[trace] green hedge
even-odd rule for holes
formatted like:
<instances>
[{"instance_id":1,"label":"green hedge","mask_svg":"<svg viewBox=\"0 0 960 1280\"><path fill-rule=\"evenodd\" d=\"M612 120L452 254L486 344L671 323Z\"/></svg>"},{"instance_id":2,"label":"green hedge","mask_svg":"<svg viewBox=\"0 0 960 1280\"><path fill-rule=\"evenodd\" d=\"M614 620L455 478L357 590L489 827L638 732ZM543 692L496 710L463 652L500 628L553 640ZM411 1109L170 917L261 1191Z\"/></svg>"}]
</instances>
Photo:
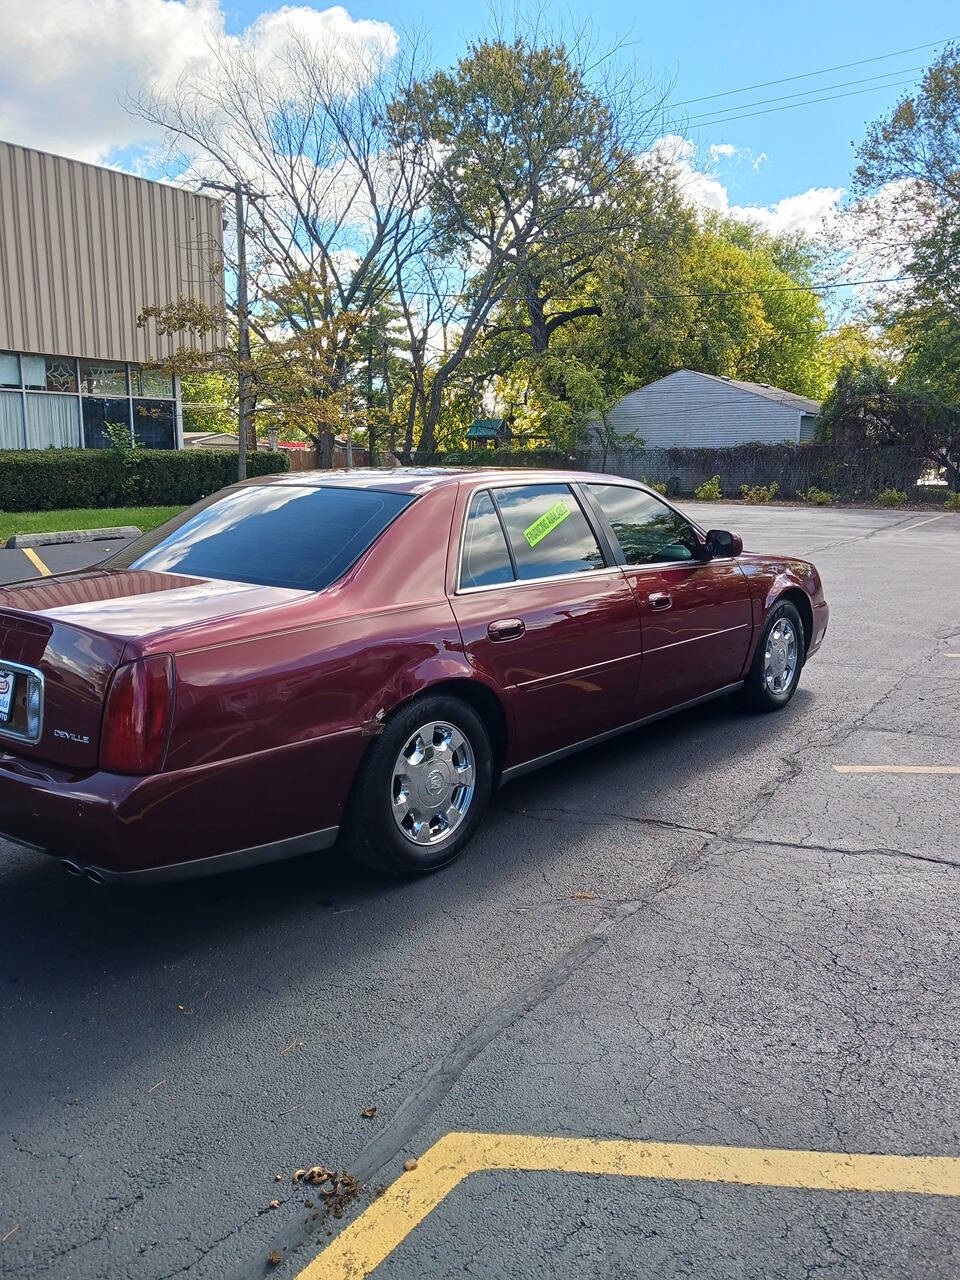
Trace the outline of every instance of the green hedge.
<instances>
[{"instance_id":1,"label":"green hedge","mask_svg":"<svg viewBox=\"0 0 960 1280\"><path fill-rule=\"evenodd\" d=\"M21 511L148 505L187 505L236 481L237 456L232 451L194 449L181 451L140 449L124 455L113 449L82 450L48 449L13 451L0 449L0 510ZM282 452L259 452L248 454L247 469L250 477L288 471L290 462Z\"/></svg>"}]
</instances>

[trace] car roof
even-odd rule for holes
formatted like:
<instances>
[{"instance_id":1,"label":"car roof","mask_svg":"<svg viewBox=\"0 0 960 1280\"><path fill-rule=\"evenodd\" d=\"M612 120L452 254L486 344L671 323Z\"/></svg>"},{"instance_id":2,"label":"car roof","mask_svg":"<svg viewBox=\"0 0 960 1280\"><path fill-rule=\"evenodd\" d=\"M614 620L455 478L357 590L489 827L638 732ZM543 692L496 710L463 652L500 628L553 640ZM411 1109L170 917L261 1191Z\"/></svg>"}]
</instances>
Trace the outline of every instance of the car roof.
<instances>
[{"instance_id":1,"label":"car roof","mask_svg":"<svg viewBox=\"0 0 960 1280\"><path fill-rule=\"evenodd\" d=\"M565 482L588 479L592 482L607 482L626 483L640 487L639 482L623 477L571 470L527 468L429 467L401 467L392 469L358 468L354 469L295 471L262 476L247 480L247 484L271 484L361 488L418 494L467 480L473 485L519 483Z\"/></svg>"}]
</instances>

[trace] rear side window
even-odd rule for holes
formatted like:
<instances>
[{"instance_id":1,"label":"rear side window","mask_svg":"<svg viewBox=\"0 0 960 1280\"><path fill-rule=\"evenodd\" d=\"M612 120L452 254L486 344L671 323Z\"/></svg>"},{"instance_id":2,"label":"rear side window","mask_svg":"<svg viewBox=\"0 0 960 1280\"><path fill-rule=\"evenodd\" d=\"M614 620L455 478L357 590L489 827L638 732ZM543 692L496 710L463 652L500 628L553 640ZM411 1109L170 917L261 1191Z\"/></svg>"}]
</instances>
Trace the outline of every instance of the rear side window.
<instances>
[{"instance_id":1,"label":"rear side window","mask_svg":"<svg viewBox=\"0 0 960 1280\"><path fill-rule=\"evenodd\" d=\"M413 500L412 495L364 489L266 483L225 492L191 508L130 545L107 562L108 567L140 569L306 590L321 590L336 581Z\"/></svg>"},{"instance_id":2,"label":"rear side window","mask_svg":"<svg viewBox=\"0 0 960 1280\"><path fill-rule=\"evenodd\" d=\"M484 491L473 496L465 527L460 586L464 588L493 585L512 581L514 576L501 524L489 492Z\"/></svg>"},{"instance_id":3,"label":"rear side window","mask_svg":"<svg viewBox=\"0 0 960 1280\"><path fill-rule=\"evenodd\" d=\"M623 551L626 564L633 565L693 560L696 556L698 543L693 527L678 513L655 497L638 490L616 485L590 485L589 490L613 529Z\"/></svg>"},{"instance_id":4,"label":"rear side window","mask_svg":"<svg viewBox=\"0 0 960 1280\"><path fill-rule=\"evenodd\" d=\"M560 484L542 484L496 489L495 496L516 562L518 578L525 579L553 576L601 568L604 562L598 543L576 499L568 486Z\"/></svg>"}]
</instances>

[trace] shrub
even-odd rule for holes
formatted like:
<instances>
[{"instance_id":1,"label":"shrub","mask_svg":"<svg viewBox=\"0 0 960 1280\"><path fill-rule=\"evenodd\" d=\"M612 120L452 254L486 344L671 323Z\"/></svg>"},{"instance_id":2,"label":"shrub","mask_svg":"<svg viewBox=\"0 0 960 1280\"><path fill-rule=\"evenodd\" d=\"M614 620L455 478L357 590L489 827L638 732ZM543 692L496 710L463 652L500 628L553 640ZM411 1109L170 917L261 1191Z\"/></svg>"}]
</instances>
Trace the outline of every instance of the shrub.
<instances>
[{"instance_id":1,"label":"shrub","mask_svg":"<svg viewBox=\"0 0 960 1280\"><path fill-rule=\"evenodd\" d=\"M667 493L667 485L664 483L650 481L643 475L639 481L655 492L665 497Z\"/></svg>"},{"instance_id":2,"label":"shrub","mask_svg":"<svg viewBox=\"0 0 960 1280\"><path fill-rule=\"evenodd\" d=\"M779 493L779 483L771 482L768 486L741 484L741 493L745 502L752 504L767 504Z\"/></svg>"},{"instance_id":3,"label":"shrub","mask_svg":"<svg viewBox=\"0 0 960 1280\"><path fill-rule=\"evenodd\" d=\"M714 475L711 479L704 482L695 488L694 493L697 499L703 501L719 501L723 496L720 486L720 480L719 475Z\"/></svg>"},{"instance_id":4,"label":"shrub","mask_svg":"<svg viewBox=\"0 0 960 1280\"><path fill-rule=\"evenodd\" d=\"M955 491L948 496L943 505L946 510L955 510L960 511L960 491Z\"/></svg>"},{"instance_id":5,"label":"shrub","mask_svg":"<svg viewBox=\"0 0 960 1280\"><path fill-rule=\"evenodd\" d=\"M115 448L82 450L62 449L0 451L0 509L8 511L50 510L68 508L116 507L134 505L188 505L236 480L236 454L229 450L153 450L138 448L127 453ZM259 451L248 455L247 468L250 477L287 471L290 463L282 452Z\"/></svg>"},{"instance_id":6,"label":"shrub","mask_svg":"<svg viewBox=\"0 0 960 1280\"><path fill-rule=\"evenodd\" d=\"M811 485L803 496L807 502L813 505L820 506L830 505L833 500L833 495L815 485Z\"/></svg>"},{"instance_id":7,"label":"shrub","mask_svg":"<svg viewBox=\"0 0 960 1280\"><path fill-rule=\"evenodd\" d=\"M876 505L883 507L891 507L895 508L904 506L908 499L906 493L895 488L887 487L880 491L876 496Z\"/></svg>"}]
</instances>

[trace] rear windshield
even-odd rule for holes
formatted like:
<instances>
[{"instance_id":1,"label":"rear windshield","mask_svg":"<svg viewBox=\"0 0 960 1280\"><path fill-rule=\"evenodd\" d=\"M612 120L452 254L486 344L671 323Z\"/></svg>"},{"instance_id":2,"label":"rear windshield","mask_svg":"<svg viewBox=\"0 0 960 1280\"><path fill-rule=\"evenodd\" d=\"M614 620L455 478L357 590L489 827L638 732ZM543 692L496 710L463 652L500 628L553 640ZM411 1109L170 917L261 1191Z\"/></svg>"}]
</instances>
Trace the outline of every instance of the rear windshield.
<instances>
[{"instance_id":1,"label":"rear windshield","mask_svg":"<svg viewBox=\"0 0 960 1280\"><path fill-rule=\"evenodd\" d=\"M229 490L190 508L150 533L146 533L105 563L108 567L140 569L306 590L321 590L338 579L401 511L413 501L412 495L366 489L270 484Z\"/></svg>"}]
</instances>

